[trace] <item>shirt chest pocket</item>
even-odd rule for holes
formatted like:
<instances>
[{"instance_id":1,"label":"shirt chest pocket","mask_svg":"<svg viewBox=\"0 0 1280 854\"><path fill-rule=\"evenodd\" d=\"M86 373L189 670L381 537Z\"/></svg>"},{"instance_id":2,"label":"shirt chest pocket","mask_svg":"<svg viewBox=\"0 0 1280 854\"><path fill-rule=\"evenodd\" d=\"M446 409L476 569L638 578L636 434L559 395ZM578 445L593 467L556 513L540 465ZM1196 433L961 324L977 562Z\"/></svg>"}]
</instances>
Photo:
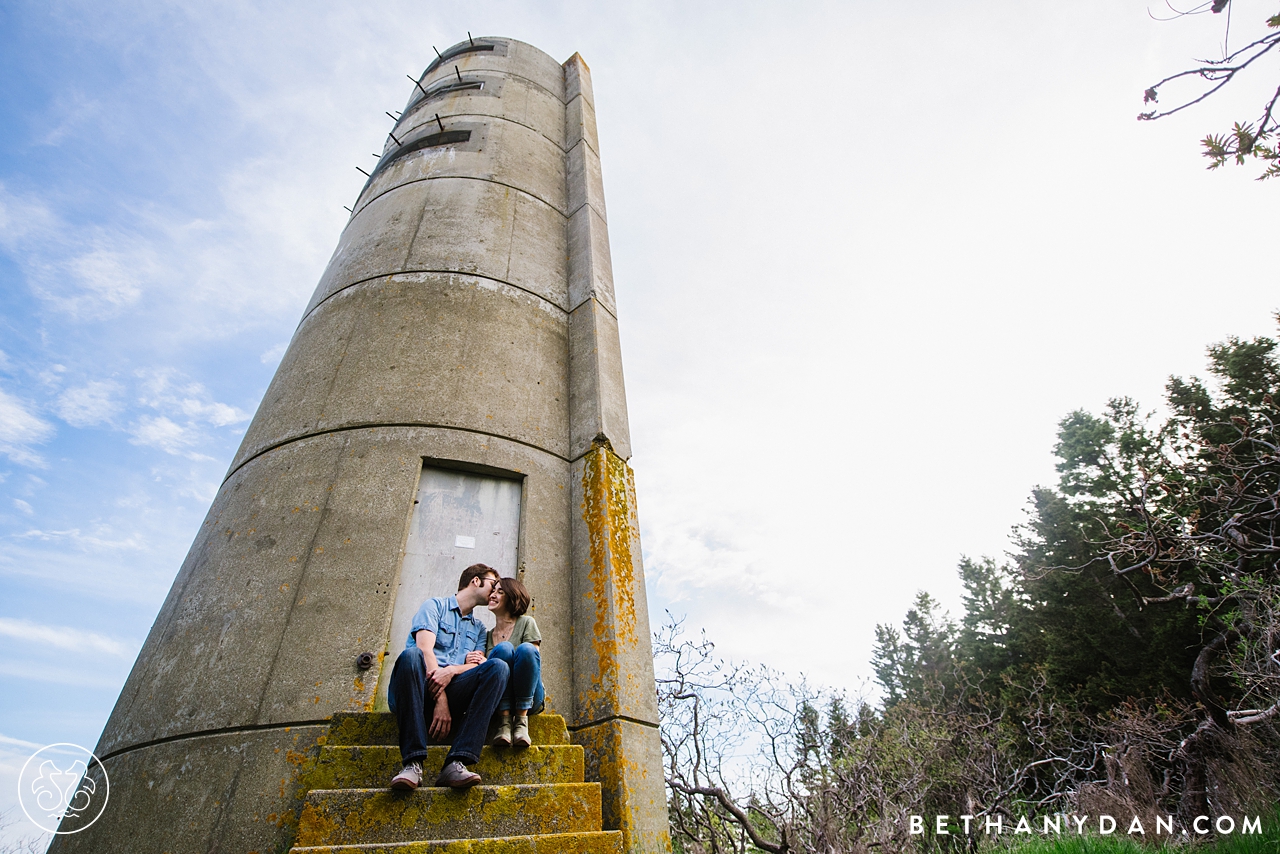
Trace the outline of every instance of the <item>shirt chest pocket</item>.
<instances>
[{"instance_id":1,"label":"shirt chest pocket","mask_svg":"<svg viewBox=\"0 0 1280 854\"><path fill-rule=\"evenodd\" d=\"M439 626L436 633L436 645L446 650L452 650L457 642L457 633L454 627Z\"/></svg>"}]
</instances>

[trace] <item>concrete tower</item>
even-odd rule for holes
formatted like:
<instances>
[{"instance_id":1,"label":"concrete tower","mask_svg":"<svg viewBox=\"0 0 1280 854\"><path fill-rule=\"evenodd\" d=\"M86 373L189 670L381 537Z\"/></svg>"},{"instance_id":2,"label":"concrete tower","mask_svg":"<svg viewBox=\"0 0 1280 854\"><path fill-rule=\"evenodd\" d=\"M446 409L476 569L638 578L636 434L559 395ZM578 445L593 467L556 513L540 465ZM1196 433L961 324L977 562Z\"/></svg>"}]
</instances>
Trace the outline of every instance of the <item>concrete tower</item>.
<instances>
[{"instance_id":1,"label":"concrete tower","mask_svg":"<svg viewBox=\"0 0 1280 854\"><path fill-rule=\"evenodd\" d=\"M563 64L517 40L483 37L450 47L418 79L258 411L145 643L96 749L111 777L110 804L95 826L55 842L60 851L269 852L290 844L299 815L300 781L335 713L384 709L386 670L404 643L408 616L428 595L447 595L464 567L479 560L525 580L541 630L548 708L566 717L573 740L585 748L587 779L602 782L604 827L620 830L628 852L669 851L653 674L609 247L589 68L577 54Z\"/></svg>"}]
</instances>

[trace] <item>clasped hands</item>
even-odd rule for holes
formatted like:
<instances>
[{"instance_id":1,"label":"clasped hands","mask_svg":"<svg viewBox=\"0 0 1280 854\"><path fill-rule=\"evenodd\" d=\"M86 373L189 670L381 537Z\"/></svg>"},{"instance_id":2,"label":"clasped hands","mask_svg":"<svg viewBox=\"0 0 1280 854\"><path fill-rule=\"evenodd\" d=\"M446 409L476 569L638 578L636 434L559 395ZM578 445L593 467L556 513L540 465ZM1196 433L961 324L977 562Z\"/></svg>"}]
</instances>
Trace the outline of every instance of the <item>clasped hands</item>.
<instances>
[{"instance_id":1,"label":"clasped hands","mask_svg":"<svg viewBox=\"0 0 1280 854\"><path fill-rule=\"evenodd\" d=\"M444 740L450 734L452 727L452 719L445 690L455 674L450 667L439 667L428 675L428 689L435 700L432 718L428 730L431 737L437 740ZM478 665L486 660L483 652L473 651L466 654L465 665Z\"/></svg>"}]
</instances>

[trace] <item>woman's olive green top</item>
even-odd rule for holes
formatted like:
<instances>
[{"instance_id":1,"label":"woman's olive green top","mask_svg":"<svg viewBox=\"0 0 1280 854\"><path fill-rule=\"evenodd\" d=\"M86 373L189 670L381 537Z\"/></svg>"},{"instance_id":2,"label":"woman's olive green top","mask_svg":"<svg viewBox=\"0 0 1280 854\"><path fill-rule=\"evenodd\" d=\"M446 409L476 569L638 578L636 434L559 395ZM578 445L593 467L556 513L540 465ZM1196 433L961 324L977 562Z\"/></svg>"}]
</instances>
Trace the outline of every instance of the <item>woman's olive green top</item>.
<instances>
[{"instance_id":1,"label":"woman's olive green top","mask_svg":"<svg viewBox=\"0 0 1280 854\"><path fill-rule=\"evenodd\" d=\"M505 642L511 643L513 647L518 647L523 643L540 643L541 637L536 622L531 616L526 614L516 618L511 635ZM485 649L486 657L495 646L493 630L489 630L486 635L486 642Z\"/></svg>"}]
</instances>

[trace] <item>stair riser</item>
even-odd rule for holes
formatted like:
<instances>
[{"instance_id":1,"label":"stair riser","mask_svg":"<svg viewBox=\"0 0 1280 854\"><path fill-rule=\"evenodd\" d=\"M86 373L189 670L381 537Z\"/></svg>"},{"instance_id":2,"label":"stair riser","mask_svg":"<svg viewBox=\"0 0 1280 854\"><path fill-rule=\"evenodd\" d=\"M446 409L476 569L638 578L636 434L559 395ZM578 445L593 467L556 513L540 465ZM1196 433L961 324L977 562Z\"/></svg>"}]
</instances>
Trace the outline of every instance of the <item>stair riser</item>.
<instances>
[{"instance_id":1,"label":"stair riser","mask_svg":"<svg viewBox=\"0 0 1280 854\"><path fill-rule=\"evenodd\" d=\"M331 746L398 745L398 729L394 716L389 713L338 713L333 716L327 743ZM545 713L529 716L530 740L536 745L568 744L569 738L564 719L561 715Z\"/></svg>"},{"instance_id":2,"label":"stair riser","mask_svg":"<svg viewBox=\"0 0 1280 854\"><path fill-rule=\"evenodd\" d=\"M290 854L622 854L621 832L615 831L589 833L481 839L453 840L430 842L416 842L369 846L295 847Z\"/></svg>"},{"instance_id":3,"label":"stair riser","mask_svg":"<svg viewBox=\"0 0 1280 854\"><path fill-rule=\"evenodd\" d=\"M460 791L431 787L407 793L368 789L314 790L307 795L300 821L297 845L342 845L545 834L597 831L601 828L601 798L599 784L582 783L529 786L480 786Z\"/></svg>"},{"instance_id":4,"label":"stair riser","mask_svg":"<svg viewBox=\"0 0 1280 854\"><path fill-rule=\"evenodd\" d=\"M484 748L478 762L470 768L480 775L487 785L509 785L555 783L581 783L584 779L584 763L583 748L575 745L536 746L523 750ZM308 777L309 789L385 788L402 767L399 749L391 746L327 747L321 751L318 764ZM422 763L428 786L442 766L449 748L444 746L429 747L429 755Z\"/></svg>"}]
</instances>

